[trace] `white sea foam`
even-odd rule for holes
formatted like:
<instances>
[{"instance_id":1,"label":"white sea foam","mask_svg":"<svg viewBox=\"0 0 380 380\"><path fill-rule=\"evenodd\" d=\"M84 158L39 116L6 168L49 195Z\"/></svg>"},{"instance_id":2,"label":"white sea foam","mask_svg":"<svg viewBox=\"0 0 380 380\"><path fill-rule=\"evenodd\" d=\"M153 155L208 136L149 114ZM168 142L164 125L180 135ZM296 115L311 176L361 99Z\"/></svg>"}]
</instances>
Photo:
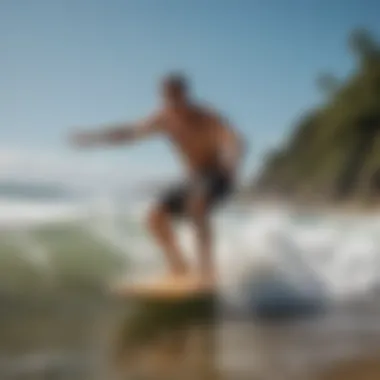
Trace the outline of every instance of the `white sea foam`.
<instances>
[{"instance_id":1,"label":"white sea foam","mask_svg":"<svg viewBox=\"0 0 380 380\"><path fill-rule=\"evenodd\" d=\"M0 197L0 229L4 229L22 227L30 225L33 226L40 224L51 223L66 221L73 221L81 217L81 211L76 203L64 202L40 202L24 200L17 200L1 199Z\"/></svg>"},{"instance_id":2,"label":"white sea foam","mask_svg":"<svg viewBox=\"0 0 380 380\"><path fill-rule=\"evenodd\" d=\"M306 289L309 284L317 285L333 298L364 294L378 287L380 275L380 216L361 216L349 215L345 216L329 214L321 215L302 215L287 208L259 207L255 206L238 213L226 212L219 214L215 221L216 249L221 278L234 284L247 275L255 276L264 271L281 273L297 284ZM189 258L195 259L194 254L195 246L192 231L185 225L179 228L181 242Z\"/></svg>"},{"instance_id":3,"label":"white sea foam","mask_svg":"<svg viewBox=\"0 0 380 380\"><path fill-rule=\"evenodd\" d=\"M232 282L248 274L255 275L264 271L279 271L304 287L311 282L319 284L331 295L337 297L368 292L377 286L380 276L380 217L317 215L302 215L285 208L272 208L254 206L238 212L224 211L215 218L216 254L222 278ZM137 268L152 267L162 259L159 251L145 231L144 218L148 206L144 203L127 208L129 214L122 216L129 221L128 227L118 225L121 208L109 203L95 203L80 206L73 204L32 203L0 200L0 226L5 227L57 222L62 221L82 220L89 232L99 239L119 247L121 253L133 253ZM184 224L179 227L180 239L188 257L195 262L195 246L192 231ZM130 226L134 226L137 230L129 231Z\"/></svg>"}]
</instances>

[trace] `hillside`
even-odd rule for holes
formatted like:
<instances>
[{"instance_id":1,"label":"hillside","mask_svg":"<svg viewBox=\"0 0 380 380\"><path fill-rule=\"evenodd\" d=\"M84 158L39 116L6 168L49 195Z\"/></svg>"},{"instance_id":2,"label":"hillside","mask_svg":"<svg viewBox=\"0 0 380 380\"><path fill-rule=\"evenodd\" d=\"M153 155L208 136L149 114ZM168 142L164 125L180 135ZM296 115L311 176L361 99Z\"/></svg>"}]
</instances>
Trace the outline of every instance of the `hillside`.
<instances>
[{"instance_id":1,"label":"hillside","mask_svg":"<svg viewBox=\"0 0 380 380\"><path fill-rule=\"evenodd\" d=\"M349 36L348 44L356 61L355 70L343 81L330 74L321 75L318 79L318 84L324 95L324 103L304 114L293 128L293 132L283 146L267 155L262 172L254 183L255 192L285 196L293 198L320 199L336 201L349 200L365 200L374 199L380 192L380 44L366 30L356 30Z\"/></svg>"}]
</instances>

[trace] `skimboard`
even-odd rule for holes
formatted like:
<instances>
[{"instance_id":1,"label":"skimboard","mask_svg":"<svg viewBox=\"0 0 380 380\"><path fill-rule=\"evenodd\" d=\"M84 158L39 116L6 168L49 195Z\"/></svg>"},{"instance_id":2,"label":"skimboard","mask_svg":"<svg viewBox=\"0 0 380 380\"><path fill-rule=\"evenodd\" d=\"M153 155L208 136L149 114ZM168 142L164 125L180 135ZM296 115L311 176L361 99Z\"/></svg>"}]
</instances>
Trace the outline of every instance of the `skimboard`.
<instances>
[{"instance_id":1,"label":"skimboard","mask_svg":"<svg viewBox=\"0 0 380 380\"><path fill-rule=\"evenodd\" d=\"M129 306L123 330L120 334L124 347L149 342L155 337L168 334L179 329L185 329L189 327L193 327L198 324L213 323L216 313L216 286L209 282L202 281L194 276L184 277L156 277L137 282L121 283L114 290L119 298L128 302Z\"/></svg>"},{"instance_id":2,"label":"skimboard","mask_svg":"<svg viewBox=\"0 0 380 380\"><path fill-rule=\"evenodd\" d=\"M119 284L114 287L114 293L124 297L133 298L145 298L161 300L170 299L183 299L201 296L210 296L214 295L216 291L216 287L215 283L202 281L198 278L193 276L183 276L179 277L163 277L147 279L145 281L133 282L127 282Z\"/></svg>"}]
</instances>

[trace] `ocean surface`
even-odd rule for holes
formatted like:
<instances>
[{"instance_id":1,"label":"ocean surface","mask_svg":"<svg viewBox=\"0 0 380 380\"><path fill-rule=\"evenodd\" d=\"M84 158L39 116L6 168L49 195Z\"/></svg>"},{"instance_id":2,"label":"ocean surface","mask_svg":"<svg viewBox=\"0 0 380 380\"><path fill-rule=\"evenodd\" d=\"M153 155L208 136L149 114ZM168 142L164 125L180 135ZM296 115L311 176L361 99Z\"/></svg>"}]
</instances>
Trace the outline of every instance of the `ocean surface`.
<instances>
[{"instance_id":1,"label":"ocean surface","mask_svg":"<svg viewBox=\"0 0 380 380\"><path fill-rule=\"evenodd\" d=\"M304 285L313 282L320 285L334 300L364 294L378 288L380 275L380 215L372 215L321 213L293 210L289 207L276 205L258 205L230 205L214 215L215 254L222 282L235 282L254 271L277 270ZM149 207L149 201L132 202L121 204L107 198L93 199L81 203L67 202L40 202L0 199L0 231L27 232L32 240L34 230L45 227L77 225L89 236L95 237L104 244L108 244L115 254L129 256L135 269L148 272L152 268L159 268L162 264L162 255L151 239L145 228L145 214ZM184 222L177 227L181 245L185 254L192 263L196 264L194 239L191 229Z\"/></svg>"},{"instance_id":2,"label":"ocean surface","mask_svg":"<svg viewBox=\"0 0 380 380\"><path fill-rule=\"evenodd\" d=\"M219 347L222 366L225 372L243 370L243 362L252 364L254 359L242 353L256 352L256 362L260 349L258 342L272 342L272 347L291 353L313 353L312 358L326 356L330 359L354 353L371 339L367 351L375 352L379 348L380 336L377 321L379 316L380 242L380 216L372 215L296 210L288 205L250 204L231 204L214 214L215 253L220 276L220 291L227 306L241 307L254 300L247 289L259 289L258 284L274 280L299 291L306 297L318 295L333 310L326 316L316 321L284 327L260 329L259 338L257 325L230 323L222 305L220 316L222 330ZM10 294L50 288L53 292L57 283L72 281L90 283L98 282L103 288L120 279L147 276L165 269L161 253L145 230L145 214L149 206L149 201L122 203L106 197L77 202L52 202L0 199L0 264L0 287L10 315L2 314L2 337L0 345L0 370L11 372L11 362L19 371L23 365L31 367L65 359L76 355L71 346L64 355L51 353L62 350L59 338L45 340L43 345L34 335L25 340L17 336L18 326L23 325L26 330L31 317L25 318L26 303L16 307L8 300ZM190 227L183 223L177 226L181 245L189 261L196 265L194 238ZM59 314L49 319L52 325L49 331L68 328ZM87 309L80 316L82 325L86 325L86 316L90 315ZM76 301L70 300L66 310L71 310ZM275 350L266 345L266 357ZM33 324L41 317L36 311ZM246 338L235 344L236 336Z\"/></svg>"}]
</instances>

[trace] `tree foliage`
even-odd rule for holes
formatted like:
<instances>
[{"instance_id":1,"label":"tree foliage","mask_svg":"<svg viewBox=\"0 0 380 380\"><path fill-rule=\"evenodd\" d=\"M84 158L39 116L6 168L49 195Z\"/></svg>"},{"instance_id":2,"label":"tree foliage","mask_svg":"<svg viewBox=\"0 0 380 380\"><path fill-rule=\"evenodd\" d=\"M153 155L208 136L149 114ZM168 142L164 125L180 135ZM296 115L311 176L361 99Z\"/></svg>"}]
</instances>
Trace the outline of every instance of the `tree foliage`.
<instances>
[{"instance_id":1,"label":"tree foliage","mask_svg":"<svg viewBox=\"0 0 380 380\"><path fill-rule=\"evenodd\" d=\"M374 178L380 171L380 45L368 31L359 29L352 32L347 41L357 60L356 68L351 75L341 82L333 74L322 74L317 80L317 85L323 92L326 98L322 106L311 110L297 122L289 139L279 151L269 153L262 172L257 182L264 191L286 192L295 195L322 195L331 199L360 198L371 196L380 189L374 189Z\"/></svg>"}]
</instances>

